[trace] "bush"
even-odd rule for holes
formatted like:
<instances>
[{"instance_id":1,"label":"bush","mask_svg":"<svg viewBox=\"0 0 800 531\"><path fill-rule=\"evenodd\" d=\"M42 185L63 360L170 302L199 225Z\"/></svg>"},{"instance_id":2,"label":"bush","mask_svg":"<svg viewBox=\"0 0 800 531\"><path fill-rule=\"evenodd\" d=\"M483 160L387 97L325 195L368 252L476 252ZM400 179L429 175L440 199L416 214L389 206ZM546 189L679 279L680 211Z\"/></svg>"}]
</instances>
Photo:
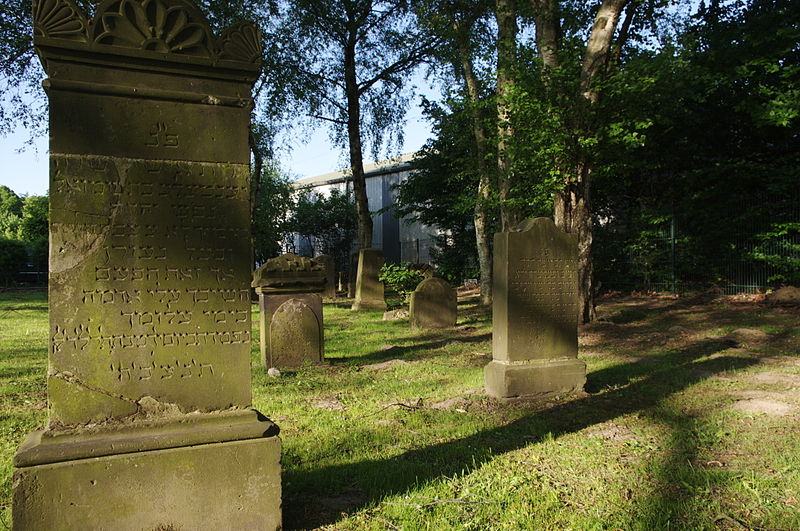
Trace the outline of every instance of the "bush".
<instances>
[{"instance_id":1,"label":"bush","mask_svg":"<svg viewBox=\"0 0 800 531\"><path fill-rule=\"evenodd\" d=\"M24 269L28 259L28 255L25 243L15 240L0 237L0 285L7 286L13 283L20 271Z\"/></svg>"},{"instance_id":2,"label":"bush","mask_svg":"<svg viewBox=\"0 0 800 531\"><path fill-rule=\"evenodd\" d=\"M401 296L404 302L408 302L409 295L425 277L421 271L414 268L408 261L398 265L389 263L383 265L379 275L379 280L384 282L385 286L396 293Z\"/></svg>"}]
</instances>

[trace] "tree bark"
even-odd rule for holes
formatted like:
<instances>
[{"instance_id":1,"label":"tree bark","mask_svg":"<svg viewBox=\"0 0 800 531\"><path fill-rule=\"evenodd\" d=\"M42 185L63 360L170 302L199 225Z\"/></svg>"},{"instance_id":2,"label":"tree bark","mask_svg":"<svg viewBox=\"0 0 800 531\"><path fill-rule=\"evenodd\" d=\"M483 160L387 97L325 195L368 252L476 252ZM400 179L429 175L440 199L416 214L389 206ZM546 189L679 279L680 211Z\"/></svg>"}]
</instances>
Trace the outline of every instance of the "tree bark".
<instances>
[{"instance_id":1,"label":"tree bark","mask_svg":"<svg viewBox=\"0 0 800 531\"><path fill-rule=\"evenodd\" d=\"M458 24L454 24L463 74L469 100L476 151L476 162L479 178L473 221L476 238L476 242L480 272L480 295L481 305L490 306L492 302L492 259L488 232L489 226L488 202L490 198L490 175L487 160L486 144L488 135L479 112L480 92L478 80L474 72L472 57L467 43L468 35L465 29Z\"/></svg>"},{"instance_id":2,"label":"tree bark","mask_svg":"<svg viewBox=\"0 0 800 531\"><path fill-rule=\"evenodd\" d=\"M591 185L592 163L590 156L585 153L580 153L573 169L566 177L563 189L556 196L554 203L554 214L556 225L568 232L576 234L578 238L579 284L579 322L585 323L591 321L595 316L592 246L593 240L591 209ZM575 135L591 131L595 126L592 118L591 107L599 101L600 94L596 84L598 77L608 71L608 65L611 58L611 44L622 11L629 0L604 0L598 10L590 33L581 67L578 104L574 110L574 119Z\"/></svg>"},{"instance_id":3,"label":"tree bark","mask_svg":"<svg viewBox=\"0 0 800 531\"><path fill-rule=\"evenodd\" d=\"M256 141L256 140L251 130L248 136L250 150L253 155L253 166L251 171L250 194L250 213L251 227L253 226L255 218L255 213L260 192L262 171L263 172L264 156ZM256 260L255 241L253 235L255 232L251 229L251 264L254 271L257 267Z\"/></svg>"},{"instance_id":4,"label":"tree bark","mask_svg":"<svg viewBox=\"0 0 800 531\"><path fill-rule=\"evenodd\" d=\"M498 126L498 141L497 146L498 168L498 189L500 201L501 225L501 230L505 232L516 226L521 220L518 210L510 204L513 161L513 156L510 144L514 134L511 119L511 96L515 82L514 67L516 60L516 40L518 29L516 21L516 7L515 0L497 0L495 14L498 28L497 47L497 79L496 83Z\"/></svg>"},{"instance_id":5,"label":"tree bark","mask_svg":"<svg viewBox=\"0 0 800 531\"><path fill-rule=\"evenodd\" d=\"M554 205L554 216L556 225L566 232L576 234L578 241L578 322L585 323L592 321L596 315L596 310L594 302L594 292L592 246L593 241L592 222L590 204L590 182L591 166L587 163L578 165L575 169L575 175L568 182L564 190L555 196Z\"/></svg>"},{"instance_id":6,"label":"tree bark","mask_svg":"<svg viewBox=\"0 0 800 531\"><path fill-rule=\"evenodd\" d=\"M351 23L347 42L344 48L344 66L345 88L347 103L347 129L350 166L353 182L353 187L357 217L358 250L368 248L372 246L373 223L369 209L363 162L360 122L361 115L360 106L360 93L356 70L356 58L357 26Z\"/></svg>"},{"instance_id":7,"label":"tree bark","mask_svg":"<svg viewBox=\"0 0 800 531\"><path fill-rule=\"evenodd\" d=\"M535 29L535 36L537 48L539 55L547 69L554 69L560 67L560 60L558 56L561 36L560 15L558 0L531 0L531 4L534 11Z\"/></svg>"}]
</instances>

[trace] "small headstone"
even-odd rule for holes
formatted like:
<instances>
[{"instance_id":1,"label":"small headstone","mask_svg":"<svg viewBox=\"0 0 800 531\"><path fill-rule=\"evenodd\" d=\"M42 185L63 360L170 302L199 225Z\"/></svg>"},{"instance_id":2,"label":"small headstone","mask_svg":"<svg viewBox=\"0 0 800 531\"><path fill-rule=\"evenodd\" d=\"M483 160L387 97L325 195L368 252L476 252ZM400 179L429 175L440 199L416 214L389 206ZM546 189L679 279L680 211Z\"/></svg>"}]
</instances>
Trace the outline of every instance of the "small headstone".
<instances>
[{"instance_id":1,"label":"small headstone","mask_svg":"<svg viewBox=\"0 0 800 531\"><path fill-rule=\"evenodd\" d=\"M456 292L444 279L433 277L420 282L411 295L409 309L410 322L412 327L421 329L434 328L447 328L455 325L457 318L457 299Z\"/></svg>"},{"instance_id":2,"label":"small headstone","mask_svg":"<svg viewBox=\"0 0 800 531\"><path fill-rule=\"evenodd\" d=\"M358 269L355 292L355 300L351 308L356 311L369 310L385 311L387 307L384 298L384 286L382 282L377 279L384 262L383 251L379 249L370 248L359 251Z\"/></svg>"},{"instance_id":3,"label":"small headstone","mask_svg":"<svg viewBox=\"0 0 800 531\"><path fill-rule=\"evenodd\" d=\"M495 233L494 246L493 308L493 360L485 368L485 386L488 394L501 398L542 395L575 391L582 388L586 379L585 363L577 359L578 346L577 333L578 248L576 235L561 232L549 218L526 219L514 232Z\"/></svg>"},{"instance_id":4,"label":"small headstone","mask_svg":"<svg viewBox=\"0 0 800 531\"><path fill-rule=\"evenodd\" d=\"M312 308L299 298L291 298L280 305L273 315L269 326L270 364L274 367L298 367L308 364L320 362L322 349L321 341L320 324Z\"/></svg>"},{"instance_id":5,"label":"small headstone","mask_svg":"<svg viewBox=\"0 0 800 531\"><path fill-rule=\"evenodd\" d=\"M334 257L330 255L318 255L315 259L323 265L325 271L326 283L322 295L323 297L331 299L336 298L337 288L337 276Z\"/></svg>"},{"instance_id":6,"label":"small headstone","mask_svg":"<svg viewBox=\"0 0 800 531\"><path fill-rule=\"evenodd\" d=\"M287 368L322 362L324 349L323 309L320 294L326 284L326 272L323 264L317 259L303 258L290 253L269 260L254 272L252 285L259 297L260 317L261 361L264 367Z\"/></svg>"}]
</instances>

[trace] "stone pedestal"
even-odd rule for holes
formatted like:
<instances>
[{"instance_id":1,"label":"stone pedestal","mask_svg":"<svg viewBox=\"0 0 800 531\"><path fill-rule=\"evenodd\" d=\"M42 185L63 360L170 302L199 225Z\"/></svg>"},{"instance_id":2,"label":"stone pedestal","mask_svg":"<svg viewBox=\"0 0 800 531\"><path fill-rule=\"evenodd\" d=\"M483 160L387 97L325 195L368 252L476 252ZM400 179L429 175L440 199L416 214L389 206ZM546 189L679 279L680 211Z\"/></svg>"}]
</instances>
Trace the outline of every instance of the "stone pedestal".
<instances>
[{"instance_id":1,"label":"stone pedestal","mask_svg":"<svg viewBox=\"0 0 800 531\"><path fill-rule=\"evenodd\" d=\"M269 260L255 272L252 284L259 296L260 318L261 362L264 367L293 368L322 362L324 354L324 328L322 299L320 294L327 284L325 265L319 260L299 257L292 254L285 254L280 257Z\"/></svg>"},{"instance_id":2,"label":"stone pedestal","mask_svg":"<svg viewBox=\"0 0 800 531\"><path fill-rule=\"evenodd\" d=\"M409 314L410 323L412 327L421 329L432 328L445 328L455 326L457 319L457 293L444 279L432 277L420 282L410 297Z\"/></svg>"},{"instance_id":3,"label":"stone pedestal","mask_svg":"<svg viewBox=\"0 0 800 531\"><path fill-rule=\"evenodd\" d=\"M377 279L384 262L383 254L382 250L370 248L371 249L362 249L359 253L358 265L355 290L355 300L351 309L358 311L366 310L375 311L385 311L387 307L384 298L384 286L382 282Z\"/></svg>"},{"instance_id":4,"label":"stone pedestal","mask_svg":"<svg viewBox=\"0 0 800 531\"><path fill-rule=\"evenodd\" d=\"M280 441L274 424L251 412L186 416L180 422L168 421L69 431L57 434L39 431L29 435L15 458L13 506L15 529L105 529L126 530L157 529L281 529Z\"/></svg>"},{"instance_id":5,"label":"stone pedestal","mask_svg":"<svg viewBox=\"0 0 800 531\"><path fill-rule=\"evenodd\" d=\"M524 221L515 231L495 234L494 243L493 314L493 361L485 367L485 385L487 393L498 398L524 397L569 392L581 389L585 382L585 363L577 359L578 344L577 337L577 241L576 236L559 231L548 217Z\"/></svg>"},{"instance_id":6,"label":"stone pedestal","mask_svg":"<svg viewBox=\"0 0 800 531\"><path fill-rule=\"evenodd\" d=\"M257 27L244 22L216 38L199 10L187 0L101 2L91 23L70 0L33 0L34 46L45 67L50 116L50 345L48 379L49 424L46 430L30 434L15 457L13 520L16 529L181 529L226 527L280 529L280 443L277 426L250 408L250 210L248 134L252 84L260 72L260 39Z\"/></svg>"}]
</instances>

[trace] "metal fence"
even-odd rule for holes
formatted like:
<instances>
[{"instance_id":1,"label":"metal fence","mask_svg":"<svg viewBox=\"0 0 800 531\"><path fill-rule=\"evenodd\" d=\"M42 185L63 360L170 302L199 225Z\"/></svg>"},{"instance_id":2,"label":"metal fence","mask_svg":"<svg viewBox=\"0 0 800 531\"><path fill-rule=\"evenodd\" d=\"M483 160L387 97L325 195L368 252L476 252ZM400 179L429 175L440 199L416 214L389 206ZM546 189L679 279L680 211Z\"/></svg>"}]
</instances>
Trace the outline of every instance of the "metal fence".
<instances>
[{"instance_id":1,"label":"metal fence","mask_svg":"<svg viewBox=\"0 0 800 531\"><path fill-rule=\"evenodd\" d=\"M724 235L714 240L698 238L698 230L681 226L681 220L674 217L648 229L628 232L617 230L604 231L602 226L596 231L595 246L595 273L602 289L621 290L639 290L677 293L716 286L725 294L758 293L781 284L797 283L800 279L800 200L795 206L777 216L766 216L743 223L721 221L714 234ZM713 242L712 251L700 249L705 243Z\"/></svg>"}]
</instances>

